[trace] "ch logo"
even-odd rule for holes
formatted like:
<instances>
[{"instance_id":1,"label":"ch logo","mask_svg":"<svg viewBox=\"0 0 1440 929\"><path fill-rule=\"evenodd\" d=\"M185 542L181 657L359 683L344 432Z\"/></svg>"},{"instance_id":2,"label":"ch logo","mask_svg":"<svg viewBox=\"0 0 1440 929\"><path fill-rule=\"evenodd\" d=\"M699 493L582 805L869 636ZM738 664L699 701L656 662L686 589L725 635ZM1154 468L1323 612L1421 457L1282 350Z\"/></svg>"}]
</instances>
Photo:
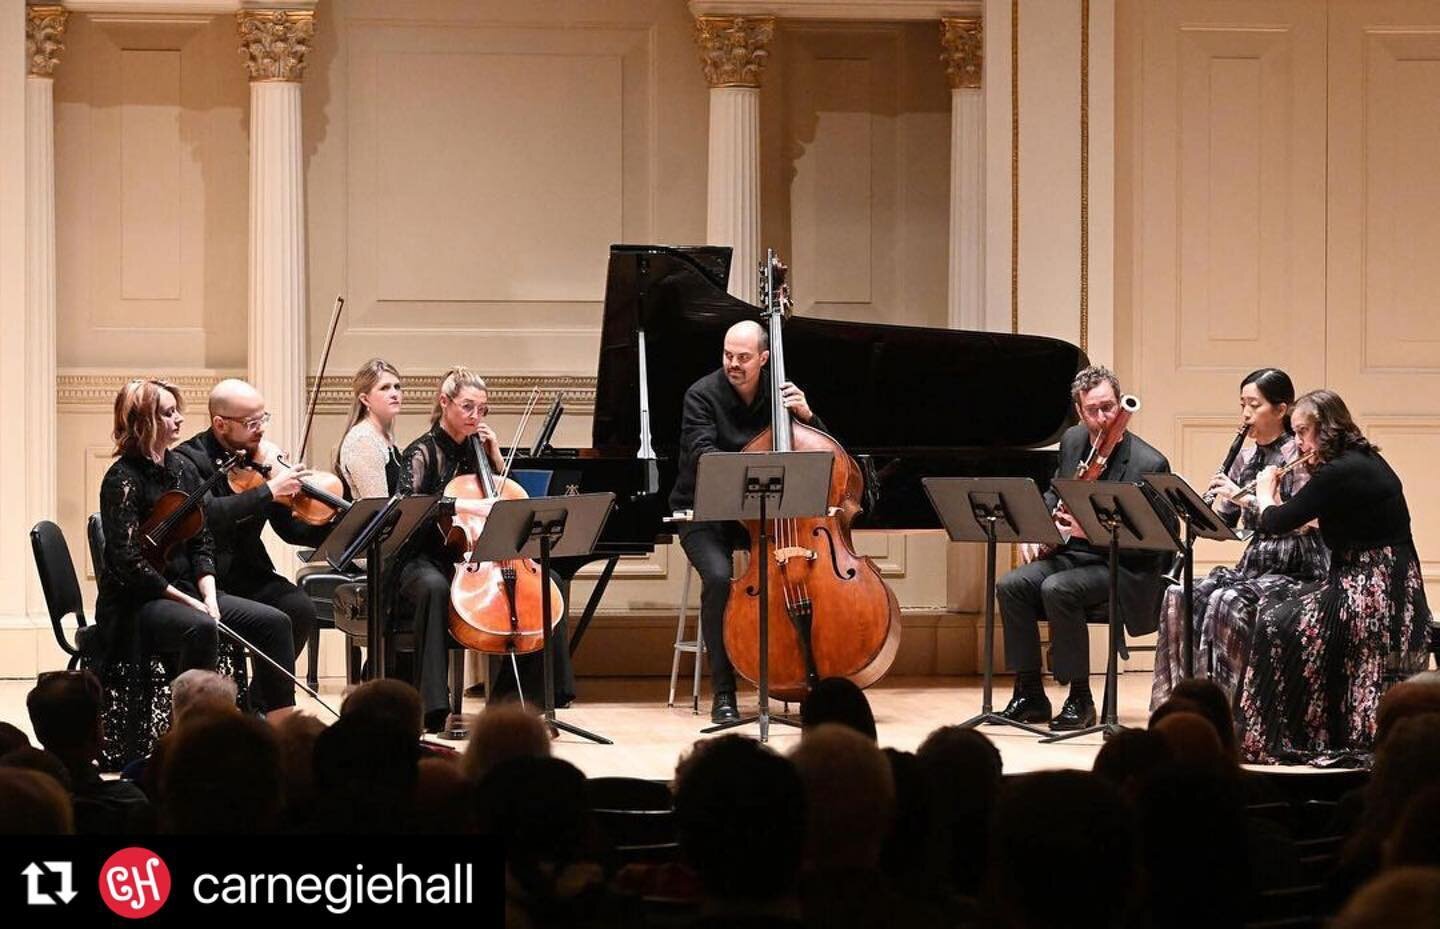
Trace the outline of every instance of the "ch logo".
<instances>
[{"instance_id":1,"label":"ch logo","mask_svg":"<svg viewBox=\"0 0 1440 929\"><path fill-rule=\"evenodd\" d=\"M131 919L148 917L158 911L168 899L171 889L171 876L167 866L157 854L143 847L129 847L116 852L106 861L101 870L99 884L100 895L111 911L120 916Z\"/></svg>"},{"instance_id":2,"label":"ch logo","mask_svg":"<svg viewBox=\"0 0 1440 929\"><path fill-rule=\"evenodd\" d=\"M32 906L67 904L72 901L77 894L73 887L72 863L67 861L46 861L38 863L32 862L22 872L27 878L27 903ZM40 885L42 875L58 875L60 879L60 889L54 892L42 891Z\"/></svg>"}]
</instances>

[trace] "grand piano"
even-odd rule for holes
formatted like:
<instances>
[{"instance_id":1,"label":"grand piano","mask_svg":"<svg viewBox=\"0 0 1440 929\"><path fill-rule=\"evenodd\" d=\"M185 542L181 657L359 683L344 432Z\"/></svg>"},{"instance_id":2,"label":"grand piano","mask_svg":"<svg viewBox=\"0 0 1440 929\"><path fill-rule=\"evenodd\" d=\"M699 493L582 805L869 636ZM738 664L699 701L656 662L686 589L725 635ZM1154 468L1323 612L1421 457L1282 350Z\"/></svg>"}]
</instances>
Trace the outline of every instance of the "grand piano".
<instances>
[{"instance_id":1,"label":"grand piano","mask_svg":"<svg viewBox=\"0 0 1440 929\"><path fill-rule=\"evenodd\" d=\"M1075 373L1089 362L1077 345L1046 337L847 322L796 316L785 323L786 369L839 442L859 461L866 476L865 512L854 523L857 529L912 530L941 528L920 483L927 476L1029 476L1045 489L1056 465L1056 451L1047 449L1075 419L1068 389ZM727 294L730 248L615 245L609 259L591 448L545 450L516 459L515 468L549 473L549 494L613 491L618 500L594 555L555 565L567 581L584 563L604 559L606 566L569 640L572 653L578 646L621 555L646 553L671 540L668 499L675 477L683 396L689 385L719 365L724 331L736 321L761 318L761 309ZM641 330L644 334L652 460L641 459Z\"/></svg>"}]
</instances>

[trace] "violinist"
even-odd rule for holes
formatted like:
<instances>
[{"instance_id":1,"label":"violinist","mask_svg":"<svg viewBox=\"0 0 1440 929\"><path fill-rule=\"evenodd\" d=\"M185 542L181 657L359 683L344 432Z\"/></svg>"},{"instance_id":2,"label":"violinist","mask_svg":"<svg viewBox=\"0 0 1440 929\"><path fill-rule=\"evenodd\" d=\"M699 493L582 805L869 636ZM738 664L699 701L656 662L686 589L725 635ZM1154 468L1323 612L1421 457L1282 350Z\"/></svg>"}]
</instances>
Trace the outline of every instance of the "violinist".
<instances>
[{"instance_id":1,"label":"violinist","mask_svg":"<svg viewBox=\"0 0 1440 929\"><path fill-rule=\"evenodd\" d=\"M394 425L401 408L403 393L399 371L382 358L372 358L362 365L352 380L352 407L346 432L336 456L336 470L355 499L370 497L390 497L399 483L400 459L394 436Z\"/></svg>"},{"instance_id":2,"label":"violinist","mask_svg":"<svg viewBox=\"0 0 1440 929\"><path fill-rule=\"evenodd\" d=\"M260 535L268 522L282 540L294 545L318 546L325 539L330 527L308 525L295 518L276 498L297 493L302 480L311 476L309 468L289 469L275 461L276 451L264 436L270 417L263 396L244 380L226 379L216 384L209 394L210 427L179 446L177 451L189 459L203 479L214 473L217 462L240 450L254 461L271 463L271 477L238 494L227 481L219 481L204 501L206 520L217 546L216 575L221 590L276 608L288 616L292 638L291 656L298 654L317 621L313 601L294 584L277 573Z\"/></svg>"},{"instance_id":3,"label":"violinist","mask_svg":"<svg viewBox=\"0 0 1440 929\"><path fill-rule=\"evenodd\" d=\"M1006 662L1017 674L1014 695L1001 714L1017 722L1044 723L1057 732L1094 726L1097 714L1089 682L1087 614L1108 603L1108 549L1090 544L1082 528L1065 509L1055 510L1059 497L1052 488L1045 496L1056 517L1056 526L1069 540L1052 554L1011 571L998 581L996 592L1003 620ZM1080 370L1072 384L1072 398L1081 422L1067 430L1060 439L1058 477L1070 477L1120 412L1121 387L1114 373L1101 365ZM1132 636L1154 632L1164 583L1165 558L1150 553L1122 551L1119 555L1118 610ZM1144 474L1170 471L1166 457L1128 431L1114 448L1098 480L1132 482ZM1054 717L1042 683L1039 619L1049 622L1053 672L1059 684L1070 684L1070 692L1058 716ZM1025 545L1027 557L1034 557L1035 546Z\"/></svg>"},{"instance_id":4,"label":"violinist","mask_svg":"<svg viewBox=\"0 0 1440 929\"><path fill-rule=\"evenodd\" d=\"M138 645L143 653L178 653L178 672L193 668L214 669L218 644L216 620L221 620L280 664L293 670L294 651L289 618L280 610L217 590L215 558L216 544L208 525L183 543L175 545L162 571L152 566L142 550L141 527L165 491L195 492L204 482L189 458L168 447L178 438L184 421L180 392L164 381L136 379L122 387L115 400L112 434L116 459L102 481L100 501L106 548L100 570L97 618L113 654ZM293 684L258 660L253 695L273 723L294 709Z\"/></svg>"},{"instance_id":5,"label":"violinist","mask_svg":"<svg viewBox=\"0 0 1440 929\"><path fill-rule=\"evenodd\" d=\"M763 326L748 320L734 324L725 334L721 367L692 384L684 396L680 441L681 455L677 476L669 501L672 510L692 509L699 457L710 451L738 452L771 424L768 382L769 339ZM731 585L733 549L748 547L747 532L737 523L698 522L682 525L678 533L687 556L702 580L700 622L710 662L712 690L712 721L719 723L738 720L735 674L724 645L724 618ZM824 429L807 403L803 391L788 382L781 387L785 405L799 421Z\"/></svg>"},{"instance_id":6,"label":"violinist","mask_svg":"<svg viewBox=\"0 0 1440 929\"><path fill-rule=\"evenodd\" d=\"M464 367L455 367L442 378L432 413L430 430L409 444L401 456L399 492L419 495L440 494L453 477L478 472L471 436L476 437L497 474L505 470L498 439L486 420L489 410L487 385L478 374ZM451 581L458 556L447 547L444 532L417 532L408 560L400 568L398 590L401 617L409 614L417 644L420 692L424 708L424 725L428 732L441 731L448 716L447 654ZM553 628L552 646L555 664L555 704L561 707L573 699L574 686L563 619ZM488 515L491 501L444 498L441 503L441 515ZM538 681L544 670L538 653L518 657L524 689L532 695L540 693ZM513 674L492 674L488 699L502 699L514 686Z\"/></svg>"}]
</instances>

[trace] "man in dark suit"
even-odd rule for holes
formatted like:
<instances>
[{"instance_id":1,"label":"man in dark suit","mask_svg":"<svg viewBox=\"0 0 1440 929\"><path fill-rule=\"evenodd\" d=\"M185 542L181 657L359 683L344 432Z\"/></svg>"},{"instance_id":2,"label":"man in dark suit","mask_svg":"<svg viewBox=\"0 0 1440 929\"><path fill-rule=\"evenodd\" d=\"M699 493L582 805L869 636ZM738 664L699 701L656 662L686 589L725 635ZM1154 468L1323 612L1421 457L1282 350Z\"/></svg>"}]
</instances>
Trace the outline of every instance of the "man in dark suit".
<instances>
[{"instance_id":1,"label":"man in dark suit","mask_svg":"<svg viewBox=\"0 0 1440 929\"><path fill-rule=\"evenodd\" d=\"M268 481L238 494L222 479L204 500L206 520L216 542L216 580L220 590L277 608L290 618L294 652L297 656L317 622L314 603L294 584L277 573L260 535L268 522L282 540L294 545L320 545L332 527L307 525L294 517L287 506L276 503L274 497L295 493L311 471L304 468L293 470L276 465ZM210 427L178 446L176 450L193 461L203 479L213 475L218 463L241 449L258 460L269 418L263 397L253 386L237 378L219 381L209 396Z\"/></svg>"},{"instance_id":2,"label":"man in dark suit","mask_svg":"<svg viewBox=\"0 0 1440 929\"><path fill-rule=\"evenodd\" d=\"M997 596L1003 619L1007 665L1017 673L1014 696L1002 712L1007 718L1030 723L1049 722L1052 730L1073 730L1096 724L1096 710L1089 682L1087 614L1108 603L1108 550L1092 545L1071 515L1063 509L1056 512L1056 525L1068 541L1050 556L1036 560L1034 546L1025 546L1028 563L1006 574L997 585ZM1115 374L1101 365L1079 371L1072 385L1072 394L1081 422L1062 435L1056 477L1072 477L1094 443L1120 412L1120 386ZM1118 610L1131 635L1142 635L1155 631L1164 588L1164 555L1122 551L1119 557ZM1170 471L1167 459L1140 438L1127 432L1112 453L1099 480L1132 482L1143 474ZM1058 682L1071 687L1060 713L1054 717L1042 681L1038 622L1042 617L1050 623L1052 670ZM1052 489L1045 494L1052 511L1060 500Z\"/></svg>"}]
</instances>

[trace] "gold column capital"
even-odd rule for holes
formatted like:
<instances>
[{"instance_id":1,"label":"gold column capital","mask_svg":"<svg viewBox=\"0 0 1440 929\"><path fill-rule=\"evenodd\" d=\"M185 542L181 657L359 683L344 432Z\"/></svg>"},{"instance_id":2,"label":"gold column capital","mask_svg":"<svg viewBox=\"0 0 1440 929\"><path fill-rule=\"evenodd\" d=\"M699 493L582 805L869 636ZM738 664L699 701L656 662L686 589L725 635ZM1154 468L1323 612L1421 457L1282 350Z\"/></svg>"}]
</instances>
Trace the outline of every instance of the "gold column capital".
<instances>
[{"instance_id":1,"label":"gold column capital","mask_svg":"<svg viewBox=\"0 0 1440 929\"><path fill-rule=\"evenodd\" d=\"M239 52L252 82L278 81L283 82L299 82L303 77L306 57L315 29L314 10L246 9L236 13L237 31L241 41Z\"/></svg>"},{"instance_id":2,"label":"gold column capital","mask_svg":"<svg viewBox=\"0 0 1440 929\"><path fill-rule=\"evenodd\" d=\"M762 72L769 54L766 46L774 36L775 17L732 17L698 16L696 20L696 38L706 80L711 88L726 87L759 87Z\"/></svg>"},{"instance_id":3,"label":"gold column capital","mask_svg":"<svg viewBox=\"0 0 1440 929\"><path fill-rule=\"evenodd\" d=\"M70 13L58 4L26 5L26 49L27 71L30 76L51 77L59 61L59 54L65 47L62 41Z\"/></svg>"},{"instance_id":4,"label":"gold column capital","mask_svg":"<svg viewBox=\"0 0 1440 929\"><path fill-rule=\"evenodd\" d=\"M982 85L984 44L983 21L977 17L942 18L940 25L940 35L942 47L941 61L945 64L951 89L979 89Z\"/></svg>"}]
</instances>

